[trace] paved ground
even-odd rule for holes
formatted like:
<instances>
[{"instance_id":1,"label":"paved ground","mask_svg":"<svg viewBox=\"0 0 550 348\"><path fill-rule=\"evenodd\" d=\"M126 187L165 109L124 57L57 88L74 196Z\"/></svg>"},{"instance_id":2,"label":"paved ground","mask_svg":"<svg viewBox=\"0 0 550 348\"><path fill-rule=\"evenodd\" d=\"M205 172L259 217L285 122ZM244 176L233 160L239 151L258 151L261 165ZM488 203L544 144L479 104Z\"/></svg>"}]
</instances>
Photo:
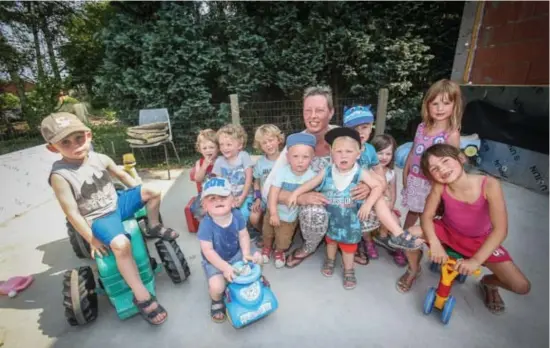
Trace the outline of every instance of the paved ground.
<instances>
[{"instance_id":1,"label":"paved ground","mask_svg":"<svg viewBox=\"0 0 550 348\"><path fill-rule=\"evenodd\" d=\"M105 298L100 299L100 314L97 321L85 327L74 328L65 323L62 306L61 286L63 270L87 263L73 256L64 227L64 218L56 201L50 201L0 226L0 280L15 275L33 274L36 280L31 287L14 299L0 297L0 331L5 330L5 347L12 348L74 347L87 348L128 346L133 347L255 347L395 347L548 347L548 244L548 196L543 196L509 184L503 184L508 202L510 235L504 244L532 282L532 292L524 298L503 292L508 312L502 316L493 316L483 307L473 278L452 290L458 301L449 326L443 327L436 312L427 317L422 314L421 308L427 288L437 283L437 276L426 271L409 294L403 295L395 291L395 281L403 271L392 264L390 257L383 252L380 260L358 268L358 287L352 291L343 290L339 271L332 279L324 278L319 271L323 253L321 249L298 268L277 270L270 264L264 269L281 304L277 312L245 329L235 330L227 323L220 325L210 322L206 282L200 266L199 246L195 235L186 232L183 208L195 188L189 181L187 169L176 181L152 180L166 192L161 209L166 224L183 232L178 242L182 247L191 267L192 275L184 284L174 285L164 273L157 278L157 291L162 303L169 311L169 319L162 327L151 327L138 316L121 322Z\"/></svg>"}]
</instances>

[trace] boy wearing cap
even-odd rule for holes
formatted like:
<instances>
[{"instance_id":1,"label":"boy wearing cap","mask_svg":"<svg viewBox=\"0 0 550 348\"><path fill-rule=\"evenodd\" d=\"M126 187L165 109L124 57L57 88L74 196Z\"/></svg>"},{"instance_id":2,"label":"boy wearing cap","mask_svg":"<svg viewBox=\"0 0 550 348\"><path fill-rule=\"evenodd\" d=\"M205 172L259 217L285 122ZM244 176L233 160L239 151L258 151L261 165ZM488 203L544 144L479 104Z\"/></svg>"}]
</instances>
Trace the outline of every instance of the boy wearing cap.
<instances>
[{"instance_id":1,"label":"boy wearing cap","mask_svg":"<svg viewBox=\"0 0 550 348\"><path fill-rule=\"evenodd\" d=\"M263 263L269 263L272 251L273 241L276 249L273 253L276 268L282 268L286 263L285 250L289 248L292 242L297 223L298 211L297 207L290 208L283 204L277 204L278 200L278 196L281 190L292 192L302 184L311 179L315 176L315 172L310 168L310 164L313 158L316 140L313 135L305 133L297 133L290 135L287 139L287 155L288 164L278 169L268 195L268 206L264 217L263 228L263 238L264 246L262 250Z\"/></svg>"},{"instance_id":2,"label":"boy wearing cap","mask_svg":"<svg viewBox=\"0 0 550 348\"><path fill-rule=\"evenodd\" d=\"M132 255L131 244L124 229L122 221L133 216L135 212L147 204L150 234L168 240L176 239L179 235L170 228L165 228L159 221L160 191L139 184L128 174L114 163L112 159L105 155L90 151L92 136L91 130L87 127L73 114L62 112L48 115L41 123L41 133L47 143L48 150L61 154L62 158L52 165L49 181L61 206L69 221L83 238L90 244L91 254L93 258L107 253L106 246L111 249L115 257L119 271L134 294L134 302L144 319L154 325L159 325L167 319L167 312L148 291L142 282ZM112 180L112 175L131 188L120 193L116 193Z\"/></svg>"},{"instance_id":3,"label":"boy wearing cap","mask_svg":"<svg viewBox=\"0 0 550 348\"><path fill-rule=\"evenodd\" d=\"M342 258L344 266L344 278L343 285L345 289L354 289L357 283L354 270L354 255L357 249L357 243L361 240L362 234L361 222L367 219L374 206L383 223L389 219L394 225L388 224L388 229L397 235L391 239L402 248L418 249L415 238L402 230L400 226L392 219L388 206L380 199L385 186L369 171L360 168L357 162L360 155L361 141L359 133L353 129L344 127L333 129L326 133L325 140L331 145L331 152L332 164L309 181L294 191L289 199L290 206L294 205L298 196L314 189L324 194L329 201L326 207L329 217L329 227L325 238L327 243L326 258L321 271L323 275L329 277L333 275L335 264L335 260L338 248L342 251ZM361 205L351 199L351 190L361 181L368 185L371 191L368 197Z\"/></svg>"},{"instance_id":4,"label":"boy wearing cap","mask_svg":"<svg viewBox=\"0 0 550 348\"><path fill-rule=\"evenodd\" d=\"M201 220L197 236L200 242L202 258L202 266L208 280L211 303L211 317L214 322L220 323L226 320L225 305L222 297L226 287L226 281L231 282L235 276L232 264L241 260L261 263L261 254L256 252L251 256L250 238L246 226L246 222L240 210L232 207L235 199L232 195L231 186L226 178L215 177L208 180L204 185L201 196L202 200L202 205L206 213L205 217Z\"/></svg>"},{"instance_id":5,"label":"boy wearing cap","mask_svg":"<svg viewBox=\"0 0 550 348\"><path fill-rule=\"evenodd\" d=\"M344 127L353 128L359 133L361 141L361 154L359 158L359 165L364 169L374 169L379 175L383 175L379 162L376 150L372 145L368 143L372 132L374 117L369 105L365 106L359 105L349 108L345 108L344 111L343 121Z\"/></svg>"}]
</instances>

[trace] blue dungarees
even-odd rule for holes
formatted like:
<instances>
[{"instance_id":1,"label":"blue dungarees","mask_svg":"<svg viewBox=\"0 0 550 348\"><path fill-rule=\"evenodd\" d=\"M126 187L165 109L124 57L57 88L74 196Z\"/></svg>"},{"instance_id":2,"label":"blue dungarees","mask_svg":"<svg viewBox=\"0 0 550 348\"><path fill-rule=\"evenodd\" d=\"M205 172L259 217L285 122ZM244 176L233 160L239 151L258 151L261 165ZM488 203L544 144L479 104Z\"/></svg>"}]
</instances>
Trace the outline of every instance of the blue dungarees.
<instances>
[{"instance_id":1,"label":"blue dungarees","mask_svg":"<svg viewBox=\"0 0 550 348\"><path fill-rule=\"evenodd\" d=\"M348 187L341 191L337 189L334 183L332 172L332 165L325 168L326 173L323 181L317 190L325 195L329 202L326 207L329 218L327 236L334 241L350 244L358 243L362 237L361 224L358 216L359 204L351 198L351 190L358 184L361 173L361 168L358 169Z\"/></svg>"}]
</instances>

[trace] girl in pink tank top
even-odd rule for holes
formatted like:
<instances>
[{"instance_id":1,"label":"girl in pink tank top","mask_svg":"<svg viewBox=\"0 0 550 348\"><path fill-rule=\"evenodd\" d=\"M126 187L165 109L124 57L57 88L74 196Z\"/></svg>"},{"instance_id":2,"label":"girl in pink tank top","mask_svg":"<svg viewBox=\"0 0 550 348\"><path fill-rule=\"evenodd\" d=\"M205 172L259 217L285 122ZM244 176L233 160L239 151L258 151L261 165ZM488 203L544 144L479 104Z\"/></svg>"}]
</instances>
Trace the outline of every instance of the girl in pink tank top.
<instances>
[{"instance_id":1,"label":"girl in pink tank top","mask_svg":"<svg viewBox=\"0 0 550 348\"><path fill-rule=\"evenodd\" d=\"M507 250L500 245L506 238L508 231L506 206L499 181L492 177L466 173L463 168L464 158L459 149L447 144L437 144L425 151L420 162L422 170L433 183L421 220L421 225L409 229L410 233L423 237L430 246L431 261L438 263L445 263L448 257L445 248L449 248L462 255L463 259L457 263L457 269L461 274L470 275L483 265L493 273L484 276L479 283L485 305L492 312L496 314L504 312L504 304L497 289L501 287L519 294L529 293L530 283L512 260ZM409 269L399 280L397 286L400 291L408 291L420 270L420 252L412 251L407 254L409 262ZM443 203L444 211L441 219L435 219L439 203Z\"/></svg>"},{"instance_id":2,"label":"girl in pink tank top","mask_svg":"<svg viewBox=\"0 0 550 348\"><path fill-rule=\"evenodd\" d=\"M462 117L462 98L460 87L454 82L447 80L440 80L432 85L426 94L422 104L422 122L417 128L413 145L407 159L403 172L403 180L402 203L409 210L405 220L405 229L415 224L420 215L424 210L425 201L431 188L431 183L422 172L420 165L420 159L425 150L434 144L447 143L459 147L460 143L460 135L459 131Z\"/></svg>"}]
</instances>

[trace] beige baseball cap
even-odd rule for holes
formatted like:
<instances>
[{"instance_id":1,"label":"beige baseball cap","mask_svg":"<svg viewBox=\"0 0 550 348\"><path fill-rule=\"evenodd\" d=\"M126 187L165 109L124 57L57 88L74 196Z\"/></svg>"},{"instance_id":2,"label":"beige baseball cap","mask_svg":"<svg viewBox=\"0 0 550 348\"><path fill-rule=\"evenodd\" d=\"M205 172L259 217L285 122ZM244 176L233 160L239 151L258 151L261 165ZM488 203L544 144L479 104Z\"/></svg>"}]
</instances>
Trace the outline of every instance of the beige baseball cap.
<instances>
[{"instance_id":1,"label":"beige baseball cap","mask_svg":"<svg viewBox=\"0 0 550 348\"><path fill-rule=\"evenodd\" d=\"M52 113L42 120L41 127L40 126L41 133L46 142L52 144L57 143L74 132L87 131L91 131L76 115L66 112L60 112L58 113Z\"/></svg>"}]
</instances>

